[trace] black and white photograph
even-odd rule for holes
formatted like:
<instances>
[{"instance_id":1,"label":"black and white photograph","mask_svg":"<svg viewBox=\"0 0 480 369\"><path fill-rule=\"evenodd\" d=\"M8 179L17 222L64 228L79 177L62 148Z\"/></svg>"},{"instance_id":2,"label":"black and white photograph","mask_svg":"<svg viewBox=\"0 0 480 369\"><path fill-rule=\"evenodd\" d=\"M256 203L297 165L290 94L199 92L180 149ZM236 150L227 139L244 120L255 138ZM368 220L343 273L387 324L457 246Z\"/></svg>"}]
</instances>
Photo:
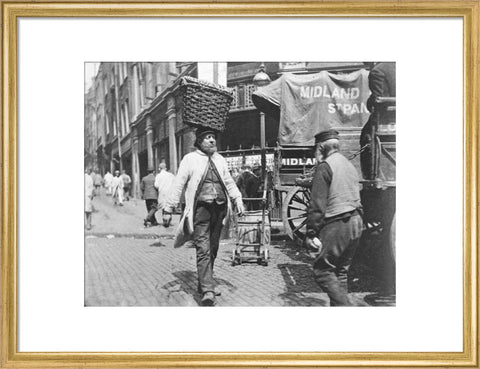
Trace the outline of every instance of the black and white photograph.
<instances>
[{"instance_id":1,"label":"black and white photograph","mask_svg":"<svg viewBox=\"0 0 480 369\"><path fill-rule=\"evenodd\" d=\"M10 1L3 4L2 133L2 328L0 367L166 368L249 367L478 367L478 252L479 38L480 4L473 2L317 2L157 2L45 2Z\"/></svg>"},{"instance_id":2,"label":"black and white photograph","mask_svg":"<svg viewBox=\"0 0 480 369\"><path fill-rule=\"evenodd\" d=\"M249 307L308 306L396 307L396 62L390 60L367 62L150 62L85 62L84 104L84 221L84 305L88 307L110 306Z\"/></svg>"}]
</instances>

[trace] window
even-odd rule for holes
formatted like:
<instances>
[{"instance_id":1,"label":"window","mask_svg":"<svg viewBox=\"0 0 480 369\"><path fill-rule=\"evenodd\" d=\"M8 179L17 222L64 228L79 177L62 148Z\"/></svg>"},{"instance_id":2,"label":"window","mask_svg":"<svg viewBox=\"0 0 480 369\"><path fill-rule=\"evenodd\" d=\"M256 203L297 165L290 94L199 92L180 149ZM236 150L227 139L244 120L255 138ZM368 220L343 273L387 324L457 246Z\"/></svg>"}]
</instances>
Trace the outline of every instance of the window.
<instances>
[{"instance_id":1,"label":"window","mask_svg":"<svg viewBox=\"0 0 480 369\"><path fill-rule=\"evenodd\" d=\"M123 71L123 79L125 79L128 75L127 63L125 62L122 63L122 68L121 68ZM122 81L123 83L123 80Z\"/></svg>"},{"instance_id":2,"label":"window","mask_svg":"<svg viewBox=\"0 0 480 369\"><path fill-rule=\"evenodd\" d=\"M92 136L95 136L96 139L97 136L97 124L95 112L92 117ZM93 142L93 137L92 140Z\"/></svg>"},{"instance_id":3,"label":"window","mask_svg":"<svg viewBox=\"0 0 480 369\"><path fill-rule=\"evenodd\" d=\"M125 136L129 131L129 126L128 109L127 104L128 106L128 102L126 102L122 104L120 115L121 119L120 129L121 133L121 136Z\"/></svg>"},{"instance_id":4,"label":"window","mask_svg":"<svg viewBox=\"0 0 480 369\"><path fill-rule=\"evenodd\" d=\"M119 64L118 67L119 85L122 85L124 81L127 76L127 63L123 62L121 63L117 63Z\"/></svg>"},{"instance_id":5,"label":"window","mask_svg":"<svg viewBox=\"0 0 480 369\"><path fill-rule=\"evenodd\" d=\"M115 117L113 120L113 135L115 136L117 135L116 122Z\"/></svg>"},{"instance_id":6,"label":"window","mask_svg":"<svg viewBox=\"0 0 480 369\"><path fill-rule=\"evenodd\" d=\"M124 81L126 77L126 72L124 71L126 71L124 67L125 63L121 63L119 67L120 79L120 84L123 84L123 80Z\"/></svg>"},{"instance_id":7,"label":"window","mask_svg":"<svg viewBox=\"0 0 480 369\"><path fill-rule=\"evenodd\" d=\"M104 94L106 97L108 90L107 83L107 79L106 75L103 79L103 82Z\"/></svg>"},{"instance_id":8,"label":"window","mask_svg":"<svg viewBox=\"0 0 480 369\"><path fill-rule=\"evenodd\" d=\"M139 92L140 86L138 71L138 67L137 64L134 64L133 69L133 94L134 102L133 100L134 114L138 115L140 111L140 90Z\"/></svg>"},{"instance_id":9,"label":"window","mask_svg":"<svg viewBox=\"0 0 480 369\"><path fill-rule=\"evenodd\" d=\"M231 109L234 110L238 109L239 108L238 99L238 90L237 86L235 86L230 90L232 90L233 96L232 104L231 105Z\"/></svg>"},{"instance_id":10,"label":"window","mask_svg":"<svg viewBox=\"0 0 480 369\"><path fill-rule=\"evenodd\" d=\"M118 84L121 85L123 81L123 71L121 67L121 65L119 65L118 68Z\"/></svg>"},{"instance_id":11,"label":"window","mask_svg":"<svg viewBox=\"0 0 480 369\"><path fill-rule=\"evenodd\" d=\"M110 88L114 87L115 82L114 77L115 79L115 69L116 68L112 67L111 72L110 76L109 74L110 80Z\"/></svg>"},{"instance_id":12,"label":"window","mask_svg":"<svg viewBox=\"0 0 480 369\"><path fill-rule=\"evenodd\" d=\"M108 136L110 133L110 124L108 115L109 114L105 115L106 128L106 132Z\"/></svg>"},{"instance_id":13,"label":"window","mask_svg":"<svg viewBox=\"0 0 480 369\"><path fill-rule=\"evenodd\" d=\"M122 138L125 134L124 124L125 120L123 108L120 112L120 135Z\"/></svg>"},{"instance_id":14,"label":"window","mask_svg":"<svg viewBox=\"0 0 480 369\"><path fill-rule=\"evenodd\" d=\"M140 86L140 108L142 108L145 104L145 81L143 81L143 84L141 81Z\"/></svg>"},{"instance_id":15,"label":"window","mask_svg":"<svg viewBox=\"0 0 480 369\"><path fill-rule=\"evenodd\" d=\"M128 110L128 101L127 99L123 105L124 119L125 117L124 123L125 121L125 133L128 133L130 130L130 124Z\"/></svg>"},{"instance_id":16,"label":"window","mask_svg":"<svg viewBox=\"0 0 480 369\"><path fill-rule=\"evenodd\" d=\"M245 108L255 107L254 106L252 99L252 93L256 90L256 86L252 84L245 86Z\"/></svg>"}]
</instances>

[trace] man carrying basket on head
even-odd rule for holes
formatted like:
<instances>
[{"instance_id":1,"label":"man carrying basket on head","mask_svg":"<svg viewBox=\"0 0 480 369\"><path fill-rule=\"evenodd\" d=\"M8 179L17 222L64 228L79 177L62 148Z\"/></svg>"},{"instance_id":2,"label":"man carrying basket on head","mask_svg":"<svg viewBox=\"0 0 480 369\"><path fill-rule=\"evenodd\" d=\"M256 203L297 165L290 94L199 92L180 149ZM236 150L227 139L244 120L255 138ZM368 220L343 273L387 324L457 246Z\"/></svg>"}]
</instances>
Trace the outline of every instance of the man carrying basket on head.
<instances>
[{"instance_id":1,"label":"man carrying basket on head","mask_svg":"<svg viewBox=\"0 0 480 369\"><path fill-rule=\"evenodd\" d=\"M225 159L217 153L216 138L217 132L208 128L198 128L196 132L195 151L185 155L180 164L170 197L166 202L164 212L171 213L178 204L184 187L186 187L185 198L186 206L180 221L176 236L175 248L187 241L193 239L197 254L198 289L202 296L201 302L203 306L215 306L215 291L216 283L213 278L213 270L215 259L217 255L222 227L227 235L231 208L231 200L236 206L238 213L243 214L244 210L241 194L231 176Z\"/></svg>"},{"instance_id":2,"label":"man carrying basket on head","mask_svg":"<svg viewBox=\"0 0 480 369\"><path fill-rule=\"evenodd\" d=\"M216 305L215 296L220 294L215 292L216 283L213 278L213 269L219 246L222 229L224 235L228 235L229 222L232 205L231 200L236 206L238 213L243 215L244 207L241 194L230 174L226 161L217 151L216 139L218 132L223 130L224 126L233 97L231 91L223 87L200 81L190 77L183 77L181 84L184 107L182 116L185 123L197 128L194 146L197 150L184 156L180 164L171 193L164 206L164 213L171 214L180 201L183 189L185 188L185 206L176 235L175 248L192 239L196 249L196 257L198 277L198 292L202 294L201 305L206 306Z\"/></svg>"}]
</instances>

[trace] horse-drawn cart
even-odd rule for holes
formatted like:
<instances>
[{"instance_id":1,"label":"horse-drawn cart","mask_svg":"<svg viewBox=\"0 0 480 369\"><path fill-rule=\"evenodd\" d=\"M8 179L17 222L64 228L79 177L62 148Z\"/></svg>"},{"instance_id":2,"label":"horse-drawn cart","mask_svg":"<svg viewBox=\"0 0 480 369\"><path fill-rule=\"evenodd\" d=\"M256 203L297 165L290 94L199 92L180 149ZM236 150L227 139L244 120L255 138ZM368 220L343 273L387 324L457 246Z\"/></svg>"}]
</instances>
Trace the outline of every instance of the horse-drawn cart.
<instances>
[{"instance_id":1,"label":"horse-drawn cart","mask_svg":"<svg viewBox=\"0 0 480 369\"><path fill-rule=\"evenodd\" d=\"M268 114L274 112L279 119L279 144L273 151L273 189L277 203L277 208L281 208L281 218L286 232L293 240L302 241L306 233L307 211L310 200L311 179L316 161L314 155L313 135L325 129L334 128L340 132L341 152L351 160L358 171L362 173L361 192L366 236L380 238L381 242L388 245L393 259L395 254L395 191L396 139L395 98L377 98L372 115L366 109L366 101L370 94L368 87L368 72L362 70L346 75L334 75L324 72L310 76L283 76L289 88L280 87L280 93L267 90L278 88L268 86L255 92L252 100L258 108ZM289 112L285 105L289 102L295 106L296 112ZM283 96L289 93L296 96Z\"/></svg>"}]
</instances>

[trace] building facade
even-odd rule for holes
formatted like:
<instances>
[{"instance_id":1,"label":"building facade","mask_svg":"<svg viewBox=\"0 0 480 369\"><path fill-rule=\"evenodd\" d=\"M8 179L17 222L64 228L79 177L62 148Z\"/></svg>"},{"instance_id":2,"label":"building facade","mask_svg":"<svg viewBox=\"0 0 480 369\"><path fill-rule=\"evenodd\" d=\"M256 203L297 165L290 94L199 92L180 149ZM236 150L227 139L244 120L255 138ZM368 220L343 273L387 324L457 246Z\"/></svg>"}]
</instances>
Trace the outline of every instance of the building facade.
<instances>
[{"instance_id":1,"label":"building facade","mask_svg":"<svg viewBox=\"0 0 480 369\"><path fill-rule=\"evenodd\" d=\"M182 157L192 150L195 137L193 129L182 122L182 105L179 87L181 77L187 75L203 79L202 69L213 70L212 82L225 84L232 89L234 97L227 122L225 131L218 140L219 149L223 151L240 151L260 148L260 113L252 103L252 93L257 89L253 81L262 63L258 62L233 62L225 63L225 78L219 77L222 73L218 63L212 63L212 68L206 68L204 63L185 62L181 63L159 62L104 62L99 65L98 72L85 95L85 165L94 168L103 175L107 171L124 169L133 178L132 194L138 197L141 178L146 174L149 167L157 168L161 162L165 162L169 170L175 174ZM272 63L265 63L265 71L272 81L285 72L298 73L311 73L327 70L335 72L347 72L364 67L363 63ZM278 127L278 120L267 115L265 119L265 146L272 148L277 145Z\"/></svg>"}]
</instances>

